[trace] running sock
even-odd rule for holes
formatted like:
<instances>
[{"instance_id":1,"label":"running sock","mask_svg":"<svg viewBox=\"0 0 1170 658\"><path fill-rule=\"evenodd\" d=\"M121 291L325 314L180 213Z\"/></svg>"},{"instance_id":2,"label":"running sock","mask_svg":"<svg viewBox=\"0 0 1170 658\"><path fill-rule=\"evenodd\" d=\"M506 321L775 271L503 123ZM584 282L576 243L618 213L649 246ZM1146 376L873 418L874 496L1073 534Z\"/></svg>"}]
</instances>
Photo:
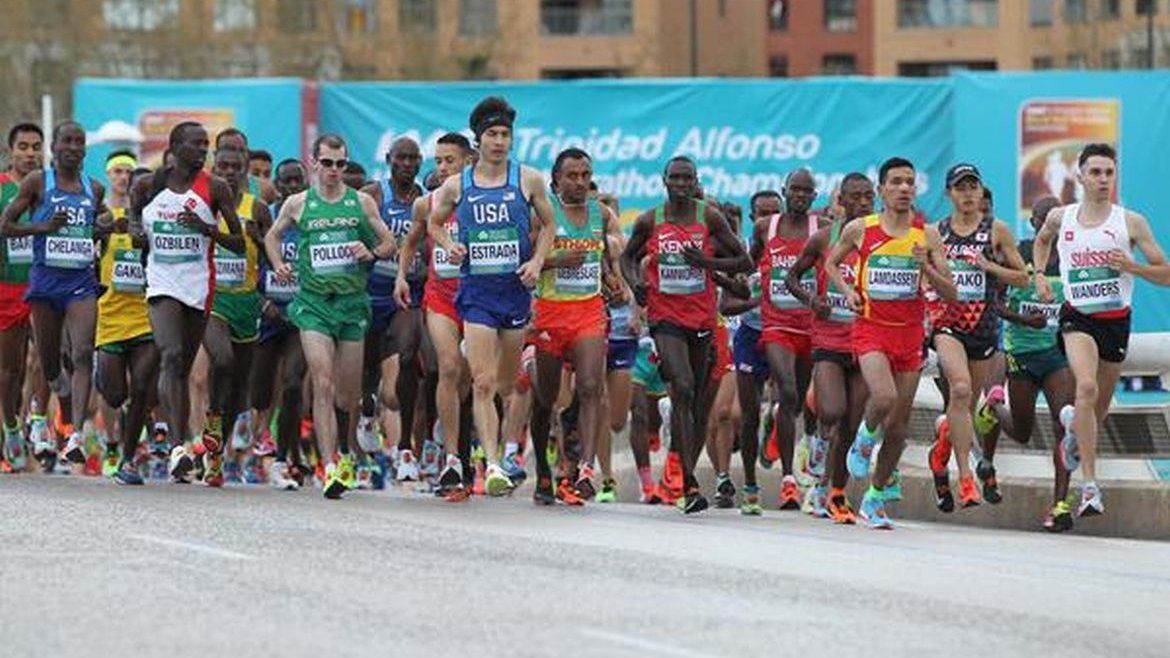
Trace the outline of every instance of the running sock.
<instances>
[{"instance_id":1,"label":"running sock","mask_svg":"<svg viewBox=\"0 0 1170 658\"><path fill-rule=\"evenodd\" d=\"M648 488L654 486L654 482L650 465L637 468L639 478L643 488Z\"/></svg>"}]
</instances>

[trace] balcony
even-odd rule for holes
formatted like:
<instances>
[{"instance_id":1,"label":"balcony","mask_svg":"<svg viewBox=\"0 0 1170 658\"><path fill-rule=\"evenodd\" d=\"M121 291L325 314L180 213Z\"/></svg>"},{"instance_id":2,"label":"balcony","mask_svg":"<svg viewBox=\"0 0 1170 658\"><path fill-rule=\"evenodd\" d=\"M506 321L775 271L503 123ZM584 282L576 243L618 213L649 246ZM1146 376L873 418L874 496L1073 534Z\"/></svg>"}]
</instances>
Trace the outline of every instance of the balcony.
<instances>
[{"instance_id":1,"label":"balcony","mask_svg":"<svg viewBox=\"0 0 1170 658\"><path fill-rule=\"evenodd\" d=\"M541 26L542 36L617 36L631 34L633 29L633 17L632 0L543 0L541 4Z\"/></svg>"}]
</instances>

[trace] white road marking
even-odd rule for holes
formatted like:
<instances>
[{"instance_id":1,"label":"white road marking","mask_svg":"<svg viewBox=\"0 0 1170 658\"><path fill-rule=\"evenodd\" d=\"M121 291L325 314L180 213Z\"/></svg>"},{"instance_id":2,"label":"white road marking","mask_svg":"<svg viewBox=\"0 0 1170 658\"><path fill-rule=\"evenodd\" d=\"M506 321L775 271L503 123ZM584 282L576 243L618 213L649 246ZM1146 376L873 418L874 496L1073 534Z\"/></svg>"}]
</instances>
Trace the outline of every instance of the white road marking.
<instances>
[{"instance_id":1,"label":"white road marking","mask_svg":"<svg viewBox=\"0 0 1170 658\"><path fill-rule=\"evenodd\" d=\"M148 535L134 534L130 538L169 547L176 548L218 557L236 560L256 560L256 557L242 553L216 547L184 541L162 538Z\"/></svg>"},{"instance_id":2,"label":"white road marking","mask_svg":"<svg viewBox=\"0 0 1170 658\"><path fill-rule=\"evenodd\" d=\"M712 654L701 653L633 635L590 629L579 629L579 633L591 638L604 640L629 647L653 652L660 655L678 656L684 658L711 658Z\"/></svg>"}]
</instances>

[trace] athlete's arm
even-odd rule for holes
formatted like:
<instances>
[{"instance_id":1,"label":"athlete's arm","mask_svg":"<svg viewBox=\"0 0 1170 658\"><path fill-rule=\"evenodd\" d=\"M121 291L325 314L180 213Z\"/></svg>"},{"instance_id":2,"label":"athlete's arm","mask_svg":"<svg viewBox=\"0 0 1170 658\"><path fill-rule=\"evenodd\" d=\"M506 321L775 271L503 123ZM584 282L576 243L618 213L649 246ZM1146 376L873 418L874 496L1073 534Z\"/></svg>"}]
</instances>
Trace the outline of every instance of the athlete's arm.
<instances>
[{"instance_id":1,"label":"athlete's arm","mask_svg":"<svg viewBox=\"0 0 1170 658\"><path fill-rule=\"evenodd\" d=\"M796 261L789 269L785 281L785 286L790 293L804 305L810 307L819 318L823 319L828 317L830 309L827 300L824 296L811 294L800 284L800 280L804 273L815 266L818 259L828 245L829 237L829 231L828 227L822 227L807 241L801 253Z\"/></svg>"},{"instance_id":2,"label":"athlete's arm","mask_svg":"<svg viewBox=\"0 0 1170 658\"><path fill-rule=\"evenodd\" d=\"M235 196L230 187L223 179L212 176L211 181L211 196L213 216L221 217L227 226L228 230L226 234L219 231L217 226L209 226L192 213L180 214L179 220L184 221L184 214L188 219L184 223L211 238L213 242L237 254L244 254L246 246L245 239L237 213Z\"/></svg>"},{"instance_id":3,"label":"athlete's arm","mask_svg":"<svg viewBox=\"0 0 1170 658\"><path fill-rule=\"evenodd\" d=\"M68 216L62 212L55 213L47 222L35 224L30 222L18 223L19 217L39 203L43 192L43 173L35 170L25 177L20 184L17 195L4 209L0 216L0 237L21 237L52 233L65 225Z\"/></svg>"},{"instance_id":4,"label":"athlete's arm","mask_svg":"<svg viewBox=\"0 0 1170 658\"><path fill-rule=\"evenodd\" d=\"M638 304L643 307L646 302L645 296L646 292L640 264L646 250L646 246L652 234L654 225L654 210L644 212L637 217L629 240L620 257L620 264L623 277L635 295Z\"/></svg>"},{"instance_id":5,"label":"athlete's arm","mask_svg":"<svg viewBox=\"0 0 1170 658\"><path fill-rule=\"evenodd\" d=\"M848 222L842 229L837 242L832 248L824 265L825 271L831 285L841 291L847 291L847 302L854 311L860 310L861 300L856 290L847 285L841 272L840 266L844 259L857 250L860 246L865 227L863 218L858 218Z\"/></svg>"},{"instance_id":6,"label":"athlete's arm","mask_svg":"<svg viewBox=\"0 0 1170 658\"><path fill-rule=\"evenodd\" d=\"M1049 212L1044 222L1034 238L1032 250L1033 266L1033 277L1035 284L1038 298L1046 302L1051 302L1054 298L1046 274L1052 246L1058 238L1064 211L1064 207L1056 207Z\"/></svg>"},{"instance_id":7,"label":"athlete's arm","mask_svg":"<svg viewBox=\"0 0 1170 658\"><path fill-rule=\"evenodd\" d=\"M247 238L251 239L261 253L265 252L264 245L264 237L270 229L273 223L271 212L266 204L260 199L254 199L252 213L252 221L247 224Z\"/></svg>"},{"instance_id":8,"label":"athlete's arm","mask_svg":"<svg viewBox=\"0 0 1170 658\"><path fill-rule=\"evenodd\" d=\"M992 227L992 242L994 250L1001 254L1006 264L1001 265L979 254L976 265L992 276L1002 284L1020 288L1027 288L1030 282L1026 264L1019 252L1015 238L1011 231L1003 221L995 220Z\"/></svg>"},{"instance_id":9,"label":"athlete's arm","mask_svg":"<svg viewBox=\"0 0 1170 658\"><path fill-rule=\"evenodd\" d=\"M914 256L919 262L930 284L944 301L955 301L958 296L958 291L946 260L941 237L936 227L928 224L925 229L926 247L915 244L914 249Z\"/></svg>"},{"instance_id":10,"label":"athlete's arm","mask_svg":"<svg viewBox=\"0 0 1170 658\"><path fill-rule=\"evenodd\" d=\"M1035 329L1043 329L1047 324L1047 318L1041 313L1037 313L1021 314L1011 310L1009 306L1001 299L997 299L995 303L996 308L1001 318L1010 323L1029 327Z\"/></svg>"},{"instance_id":11,"label":"athlete's arm","mask_svg":"<svg viewBox=\"0 0 1170 658\"><path fill-rule=\"evenodd\" d=\"M366 219L378 240L378 244L371 250L367 249L360 241L354 244L355 254L360 262L371 258L386 259L393 257L397 245L393 235L381 218L379 209L377 204L371 196L358 191L357 196L366 215Z\"/></svg>"},{"instance_id":12,"label":"athlete's arm","mask_svg":"<svg viewBox=\"0 0 1170 658\"><path fill-rule=\"evenodd\" d=\"M466 248L452 237L446 226L447 221L455 209L456 202L461 194L461 176L449 176L435 192L435 200L427 224L428 233L434 243L445 250L449 256L449 262L453 265L460 265L466 253Z\"/></svg>"},{"instance_id":13,"label":"athlete's arm","mask_svg":"<svg viewBox=\"0 0 1170 658\"><path fill-rule=\"evenodd\" d=\"M633 293L620 274L621 270L620 256L624 249L625 238L620 228L619 220L615 212L607 205L599 203L605 232L604 251L605 266L603 270L606 287L610 290L612 295L620 295L621 299L629 303L633 303Z\"/></svg>"},{"instance_id":14,"label":"athlete's arm","mask_svg":"<svg viewBox=\"0 0 1170 658\"><path fill-rule=\"evenodd\" d=\"M130 205L127 212L128 218L128 231L135 247L142 249L144 256L148 248L142 217L142 213L149 202L149 195L153 185L154 177L159 173L152 173L141 176L130 189Z\"/></svg>"},{"instance_id":15,"label":"athlete's arm","mask_svg":"<svg viewBox=\"0 0 1170 658\"><path fill-rule=\"evenodd\" d=\"M1131 242L1145 257L1147 264L1140 264L1119 249L1113 250L1110 254L1110 265L1115 269L1138 276L1158 285L1170 286L1170 266L1166 262L1164 253L1154 236L1145 217L1132 211L1126 211L1126 220Z\"/></svg>"},{"instance_id":16,"label":"athlete's arm","mask_svg":"<svg viewBox=\"0 0 1170 658\"><path fill-rule=\"evenodd\" d=\"M708 204L705 208L705 219L709 232L715 243L715 257L709 258L703 257L706 269L718 270L729 274L744 273L750 272L753 268L753 262L741 243L720 211ZM693 253L687 249L684 254Z\"/></svg>"},{"instance_id":17,"label":"athlete's arm","mask_svg":"<svg viewBox=\"0 0 1170 658\"><path fill-rule=\"evenodd\" d=\"M552 207L547 195L547 188L543 175L534 169L521 167L521 191L530 193L528 200L534 212L533 216L536 220L537 235L530 260L520 266L518 273L525 286L535 286L547 256L551 253L555 238L555 222Z\"/></svg>"},{"instance_id":18,"label":"athlete's arm","mask_svg":"<svg viewBox=\"0 0 1170 658\"><path fill-rule=\"evenodd\" d=\"M412 205L411 215L412 219L411 227L398 249L398 258L399 264L393 294L397 304L402 308L408 308L410 300L409 295L410 290L406 278L407 269L415 258L418 247L426 232L428 218L426 213L429 203L426 195L415 199Z\"/></svg>"},{"instance_id":19,"label":"athlete's arm","mask_svg":"<svg viewBox=\"0 0 1170 658\"><path fill-rule=\"evenodd\" d=\"M748 297L740 296L730 289L727 290L729 294L722 295L719 304L719 312L725 316L736 316L747 312L759 306L761 299L750 299L750 288L748 291Z\"/></svg>"},{"instance_id":20,"label":"athlete's arm","mask_svg":"<svg viewBox=\"0 0 1170 658\"><path fill-rule=\"evenodd\" d=\"M302 192L288 197L282 204L277 218L270 230L264 235L264 250L275 275L280 282L289 282L292 277L292 266L284 261L281 247L281 243L284 233L294 225L302 209L306 193Z\"/></svg>"},{"instance_id":21,"label":"athlete's arm","mask_svg":"<svg viewBox=\"0 0 1170 658\"><path fill-rule=\"evenodd\" d=\"M746 282L734 275L729 275L717 270L713 270L712 275L713 279L717 286L730 293L739 297L750 296L750 288Z\"/></svg>"}]
</instances>

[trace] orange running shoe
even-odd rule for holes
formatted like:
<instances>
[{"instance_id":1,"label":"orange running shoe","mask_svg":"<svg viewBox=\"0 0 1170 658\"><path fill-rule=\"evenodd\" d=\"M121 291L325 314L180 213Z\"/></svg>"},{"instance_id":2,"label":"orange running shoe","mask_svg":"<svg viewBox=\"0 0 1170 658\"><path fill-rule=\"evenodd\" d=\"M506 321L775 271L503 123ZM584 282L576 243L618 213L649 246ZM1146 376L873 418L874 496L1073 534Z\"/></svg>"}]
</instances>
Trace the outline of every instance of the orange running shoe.
<instances>
[{"instance_id":1,"label":"orange running shoe","mask_svg":"<svg viewBox=\"0 0 1170 658\"><path fill-rule=\"evenodd\" d=\"M798 510L801 506L801 494L795 478L791 474L783 477L779 500L779 509L784 510Z\"/></svg>"},{"instance_id":2,"label":"orange running shoe","mask_svg":"<svg viewBox=\"0 0 1170 658\"><path fill-rule=\"evenodd\" d=\"M781 459L780 449L777 431L777 424L774 420L771 424L771 429L763 445L760 456L761 463L766 468L770 468L773 464Z\"/></svg>"},{"instance_id":3,"label":"orange running shoe","mask_svg":"<svg viewBox=\"0 0 1170 658\"><path fill-rule=\"evenodd\" d=\"M960 479L960 507L967 508L977 506L981 504L981 497L977 486L974 477L970 475Z\"/></svg>"},{"instance_id":4,"label":"orange running shoe","mask_svg":"<svg viewBox=\"0 0 1170 658\"><path fill-rule=\"evenodd\" d=\"M928 461L930 469L933 473L946 473L953 449L949 439L949 425L945 415L940 415L935 421L935 439L928 453Z\"/></svg>"},{"instance_id":5,"label":"orange running shoe","mask_svg":"<svg viewBox=\"0 0 1170 658\"><path fill-rule=\"evenodd\" d=\"M653 484L644 484L641 488L641 497L640 501L644 504L655 505L663 503L658 491L658 487Z\"/></svg>"},{"instance_id":6,"label":"orange running shoe","mask_svg":"<svg viewBox=\"0 0 1170 658\"><path fill-rule=\"evenodd\" d=\"M852 525L856 523L856 516L850 505L843 489L835 488L831 490L827 509L828 509L830 517L834 523Z\"/></svg>"},{"instance_id":7,"label":"orange running shoe","mask_svg":"<svg viewBox=\"0 0 1170 658\"><path fill-rule=\"evenodd\" d=\"M578 494L570 479L566 477L561 477L556 490L556 497L565 504L571 506L582 506L586 503Z\"/></svg>"},{"instance_id":8,"label":"orange running shoe","mask_svg":"<svg viewBox=\"0 0 1170 658\"><path fill-rule=\"evenodd\" d=\"M669 452L663 470L661 484L671 495L671 501L676 500L683 495L683 476L680 458L678 452Z\"/></svg>"},{"instance_id":9,"label":"orange running shoe","mask_svg":"<svg viewBox=\"0 0 1170 658\"><path fill-rule=\"evenodd\" d=\"M475 471L472 489L472 494L479 496L484 496L486 491L485 486L485 470L482 462L477 461L475 467Z\"/></svg>"}]
</instances>

